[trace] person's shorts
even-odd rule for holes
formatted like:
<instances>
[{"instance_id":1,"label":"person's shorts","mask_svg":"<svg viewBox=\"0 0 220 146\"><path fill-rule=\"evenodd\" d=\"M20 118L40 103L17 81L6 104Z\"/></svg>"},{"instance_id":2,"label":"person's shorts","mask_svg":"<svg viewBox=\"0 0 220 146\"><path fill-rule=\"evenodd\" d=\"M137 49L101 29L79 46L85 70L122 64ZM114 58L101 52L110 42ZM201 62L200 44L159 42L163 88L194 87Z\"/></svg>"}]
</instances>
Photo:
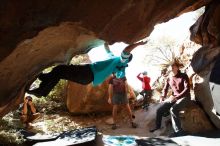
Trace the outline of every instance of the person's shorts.
<instances>
[{"instance_id":1,"label":"person's shorts","mask_svg":"<svg viewBox=\"0 0 220 146\"><path fill-rule=\"evenodd\" d=\"M114 94L112 98L112 103L113 105L122 104L128 104L128 99L126 95L127 94Z\"/></svg>"}]
</instances>

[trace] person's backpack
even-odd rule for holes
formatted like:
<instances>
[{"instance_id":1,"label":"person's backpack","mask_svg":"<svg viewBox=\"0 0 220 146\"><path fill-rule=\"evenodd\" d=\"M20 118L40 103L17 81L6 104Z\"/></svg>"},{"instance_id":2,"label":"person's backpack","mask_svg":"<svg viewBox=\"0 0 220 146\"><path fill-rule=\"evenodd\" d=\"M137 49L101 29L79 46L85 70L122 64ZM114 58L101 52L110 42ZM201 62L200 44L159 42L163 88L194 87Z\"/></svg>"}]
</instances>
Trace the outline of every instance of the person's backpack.
<instances>
[{"instance_id":1,"label":"person's backpack","mask_svg":"<svg viewBox=\"0 0 220 146\"><path fill-rule=\"evenodd\" d=\"M125 78L113 78L113 91L117 93L125 93Z\"/></svg>"}]
</instances>

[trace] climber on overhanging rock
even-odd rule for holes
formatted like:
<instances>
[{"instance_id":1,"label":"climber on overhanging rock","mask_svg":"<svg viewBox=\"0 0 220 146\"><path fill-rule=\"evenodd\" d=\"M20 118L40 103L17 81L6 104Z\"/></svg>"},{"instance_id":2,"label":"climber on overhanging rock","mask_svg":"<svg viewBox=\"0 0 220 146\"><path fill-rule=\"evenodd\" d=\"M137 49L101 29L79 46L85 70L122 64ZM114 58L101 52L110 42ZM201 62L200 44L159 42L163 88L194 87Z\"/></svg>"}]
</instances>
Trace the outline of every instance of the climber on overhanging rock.
<instances>
[{"instance_id":1,"label":"climber on overhanging rock","mask_svg":"<svg viewBox=\"0 0 220 146\"><path fill-rule=\"evenodd\" d=\"M122 57L114 56L113 54L110 50L108 44L106 43L105 42L104 47L108 55L108 59L90 64L76 65L59 65L55 67L52 71L46 74L40 74L38 78L42 81L38 88L31 90L26 91L30 94L33 94L37 96L47 96L49 93L59 81L60 79L64 79L68 80L85 85L90 83L92 82L94 86L95 86L101 83L109 76L110 76L114 71L117 78L121 78L125 77L125 67L127 67L133 56L130 52L136 47L140 45L143 45L147 43L147 41L140 41L140 42L132 44L128 46L122 51L121 56Z\"/></svg>"}]
</instances>

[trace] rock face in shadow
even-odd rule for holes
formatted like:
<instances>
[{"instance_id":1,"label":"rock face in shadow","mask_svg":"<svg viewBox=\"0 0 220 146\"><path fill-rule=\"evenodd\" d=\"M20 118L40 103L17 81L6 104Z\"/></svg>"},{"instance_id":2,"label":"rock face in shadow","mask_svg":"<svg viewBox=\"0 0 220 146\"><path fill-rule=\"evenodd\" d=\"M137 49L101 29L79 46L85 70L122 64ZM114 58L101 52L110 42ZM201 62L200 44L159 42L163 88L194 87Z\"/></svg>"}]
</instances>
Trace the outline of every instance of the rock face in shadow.
<instances>
[{"instance_id":1,"label":"rock face in shadow","mask_svg":"<svg viewBox=\"0 0 220 146\"><path fill-rule=\"evenodd\" d=\"M212 95L211 96L211 91L209 87L210 72L208 71L203 71L205 72L201 72L201 76L197 75L193 78L196 78L194 79L196 83L194 89L196 100L200 102L204 110L207 114L213 123L217 128L220 128L220 118L215 111L214 105L214 101Z\"/></svg>"},{"instance_id":2,"label":"rock face in shadow","mask_svg":"<svg viewBox=\"0 0 220 146\"><path fill-rule=\"evenodd\" d=\"M205 13L202 15L200 17L194 25L190 28L191 34L191 40L202 45L203 46L209 46L209 44L211 48L214 47L219 46L220 41L219 43L220 38L219 34L220 30L219 26L220 24L220 3L218 0L214 0L211 2L206 6Z\"/></svg>"},{"instance_id":3,"label":"rock face in shadow","mask_svg":"<svg viewBox=\"0 0 220 146\"><path fill-rule=\"evenodd\" d=\"M30 39L36 36L41 31L48 27L56 26L63 22L79 22L83 28L84 27L94 32L101 38L110 42L124 41L128 43L139 40L147 36L152 30L155 24L171 19L181 13L199 8L212 0L198 0L182 1L170 0L163 2L152 0L147 1L143 0L138 1L128 0L119 0L116 2L113 0L104 1L100 0L74 0L76 1L69 0L65 1L59 0L54 1L46 0L42 1L26 0L17 1L13 0L2 0L0 8L0 47L1 53L0 60L4 59L7 56L16 48L17 44L26 39Z\"/></svg>"},{"instance_id":4,"label":"rock face in shadow","mask_svg":"<svg viewBox=\"0 0 220 146\"><path fill-rule=\"evenodd\" d=\"M201 44L202 46L194 55L191 64L194 70L198 74L194 78L195 85L194 89L196 98L201 104L207 114L217 128L220 128L220 116L216 113L220 113L220 109L215 107L219 104L219 95L215 94L214 87L219 86L218 79L220 74L216 74L214 80L210 81L210 74L212 73L213 67L216 61L219 60L220 54L220 1L215 0L210 3L206 8L205 12L190 29L191 31L191 40ZM215 70L220 70L219 66L215 66Z\"/></svg>"},{"instance_id":5,"label":"rock face in shadow","mask_svg":"<svg viewBox=\"0 0 220 146\"><path fill-rule=\"evenodd\" d=\"M54 1L46 0L42 1L24 0L19 1L11 0L2 0L0 7L0 96L0 118L19 104L15 101L24 90L22 90L30 84L44 68L57 63L67 64L71 58L77 54L81 54L86 52L93 47L103 42L98 39L106 40L110 43L122 41L127 43L131 43L147 37L153 29L154 25L158 23L165 22L185 12L191 11L208 4L207 10L204 15L193 28L194 32L198 32L198 38L211 38L207 41L198 41L204 45L212 43L215 47L219 45L219 9L218 0L193 0L185 1L167 0L169 1L141 0L136 1L130 0L120 0L116 2L112 0L105 1L101 0L70 0L64 1L58 0ZM203 32L209 36L218 36L218 37L205 37Z\"/></svg>"},{"instance_id":6,"label":"rock face in shadow","mask_svg":"<svg viewBox=\"0 0 220 146\"><path fill-rule=\"evenodd\" d=\"M210 121L203 110L196 104L192 102L192 103L188 105L183 109L182 109L180 113L181 121L182 126L184 131L186 131L190 133L194 133L203 132L214 130L214 128Z\"/></svg>"},{"instance_id":7,"label":"rock face in shadow","mask_svg":"<svg viewBox=\"0 0 220 146\"><path fill-rule=\"evenodd\" d=\"M45 68L56 63L65 63L69 62L74 54L82 53L82 50L93 44L100 42L93 33L81 27L77 24L71 23L63 23L58 26L51 27L43 30L35 37L31 39L24 41L17 45L16 49L6 58L0 63L0 97L0 115L6 114L13 106L3 106L10 103L13 105L13 99L15 99L18 93L20 93L21 89L24 88L35 79L38 74ZM6 107L9 110L5 110Z\"/></svg>"}]
</instances>

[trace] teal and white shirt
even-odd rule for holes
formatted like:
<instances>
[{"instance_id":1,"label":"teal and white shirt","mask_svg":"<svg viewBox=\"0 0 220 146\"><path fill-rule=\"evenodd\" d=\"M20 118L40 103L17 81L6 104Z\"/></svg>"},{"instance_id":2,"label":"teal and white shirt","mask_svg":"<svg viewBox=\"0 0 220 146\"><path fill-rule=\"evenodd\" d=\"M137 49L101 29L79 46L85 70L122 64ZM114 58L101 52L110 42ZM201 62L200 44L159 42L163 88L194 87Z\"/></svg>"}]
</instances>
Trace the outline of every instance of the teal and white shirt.
<instances>
[{"instance_id":1,"label":"teal and white shirt","mask_svg":"<svg viewBox=\"0 0 220 146\"><path fill-rule=\"evenodd\" d=\"M94 76L93 85L95 86L102 83L104 80L114 72L117 78L121 78L125 77L125 67L127 67L128 61L129 60L123 61L122 61L121 57L116 56L115 57L111 51L108 51L108 59L101 61L96 62L91 64L90 66Z\"/></svg>"}]
</instances>

